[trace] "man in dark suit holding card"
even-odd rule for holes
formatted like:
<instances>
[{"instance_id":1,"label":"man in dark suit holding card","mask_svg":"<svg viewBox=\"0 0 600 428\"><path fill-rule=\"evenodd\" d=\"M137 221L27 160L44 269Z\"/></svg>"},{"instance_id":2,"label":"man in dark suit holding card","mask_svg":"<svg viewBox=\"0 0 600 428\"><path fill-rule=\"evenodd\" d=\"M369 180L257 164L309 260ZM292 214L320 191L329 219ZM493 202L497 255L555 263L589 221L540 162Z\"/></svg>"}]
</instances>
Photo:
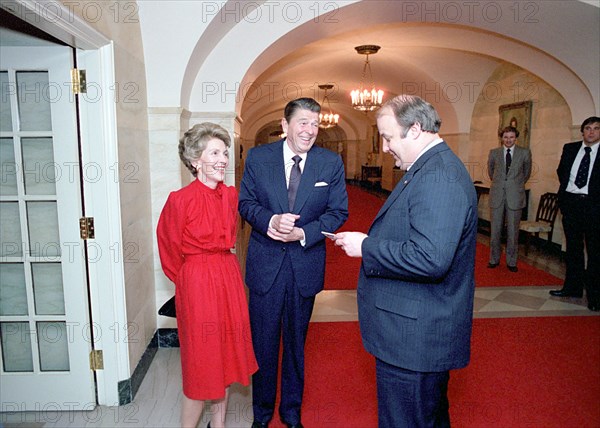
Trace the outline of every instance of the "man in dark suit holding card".
<instances>
[{"instance_id":1,"label":"man in dark suit holding card","mask_svg":"<svg viewBox=\"0 0 600 428\"><path fill-rule=\"evenodd\" d=\"M339 155L314 145L318 133L320 105L312 98L301 98L288 102L281 124L287 137L272 144L255 147L249 151L240 188L239 213L252 227L246 264L246 283L249 289L249 310L254 348L259 370L253 377L253 394L254 428L266 427L273 416L277 389L277 376L280 339L283 343L280 417L288 427L301 427L301 408L304 383L304 344L316 294L323 289L325 265L325 237L321 232L333 232L343 225L348 215L348 204L343 163Z\"/></svg>"},{"instance_id":2,"label":"man in dark suit holding card","mask_svg":"<svg viewBox=\"0 0 600 428\"><path fill-rule=\"evenodd\" d=\"M360 329L365 349L376 357L379 426L387 428L406 427L449 427L450 423L447 393L450 369L463 368L469 363L474 291L474 272L477 223L477 199L472 180L463 164L438 135L441 120L432 105L416 96L400 95L386 103L377 113L377 124L383 143L383 152L393 155L397 166L407 171L388 198L366 234L358 232L342 232L336 234L335 244L352 257L363 257L357 291Z\"/></svg>"}]
</instances>

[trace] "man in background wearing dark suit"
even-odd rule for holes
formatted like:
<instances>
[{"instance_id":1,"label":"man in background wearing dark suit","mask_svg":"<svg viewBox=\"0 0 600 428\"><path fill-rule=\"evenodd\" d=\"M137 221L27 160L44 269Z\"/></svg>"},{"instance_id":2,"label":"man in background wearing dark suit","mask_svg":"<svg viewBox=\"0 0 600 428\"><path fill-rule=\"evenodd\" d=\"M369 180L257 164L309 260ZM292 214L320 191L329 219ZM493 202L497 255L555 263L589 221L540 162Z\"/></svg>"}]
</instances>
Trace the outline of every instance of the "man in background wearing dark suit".
<instances>
[{"instance_id":1,"label":"man in background wearing dark suit","mask_svg":"<svg viewBox=\"0 0 600 428\"><path fill-rule=\"evenodd\" d=\"M512 272L518 272L517 263L519 227L522 211L526 204L525 184L530 177L532 166L531 154L530 150L516 145L519 131L510 125L500 131L502 145L490 151L488 159L488 174L491 180L491 185L489 199L491 215L490 254L488 268L495 268L499 265L501 253L501 237L506 218L507 229L506 260L508 269Z\"/></svg>"},{"instance_id":2,"label":"man in background wearing dark suit","mask_svg":"<svg viewBox=\"0 0 600 428\"><path fill-rule=\"evenodd\" d=\"M407 172L393 190L366 234L358 232L342 232L335 235L335 244L352 257L362 257L357 293L360 329L365 349L376 357L379 426L388 428L407 427L450 427L448 392L449 370L464 367L469 363L474 291L474 271L477 225L477 199L472 180L462 162L438 135L441 120L432 105L416 96L401 95L387 102L377 113L377 126L383 142L383 152L393 155L396 165Z\"/></svg>"},{"instance_id":3,"label":"man in background wearing dark suit","mask_svg":"<svg viewBox=\"0 0 600 428\"><path fill-rule=\"evenodd\" d=\"M600 162L598 158L600 135L600 117L588 117L581 126L582 141L565 144L557 171L560 183L558 195L558 201L562 216L562 222L566 240L566 274L563 288L559 290L551 290L549 294L559 297L583 297L583 288L587 289L588 308L593 311L600 311ZM587 252L587 270L585 266L585 252Z\"/></svg>"},{"instance_id":4,"label":"man in background wearing dark suit","mask_svg":"<svg viewBox=\"0 0 600 428\"><path fill-rule=\"evenodd\" d=\"M301 409L304 386L304 346L316 294L323 289L325 265L325 238L321 231L333 232L343 225L348 215L348 203L343 162L338 154L314 145L318 134L320 105L313 98L299 98L286 104L282 126L287 137L274 143L251 148L248 154L240 189L239 213L252 227L246 262L246 283L249 289L249 311L253 343L259 370L253 377L253 428L266 428L273 415L277 389L278 359L281 339L283 344L281 386L280 417L288 427L301 427Z\"/></svg>"}]
</instances>

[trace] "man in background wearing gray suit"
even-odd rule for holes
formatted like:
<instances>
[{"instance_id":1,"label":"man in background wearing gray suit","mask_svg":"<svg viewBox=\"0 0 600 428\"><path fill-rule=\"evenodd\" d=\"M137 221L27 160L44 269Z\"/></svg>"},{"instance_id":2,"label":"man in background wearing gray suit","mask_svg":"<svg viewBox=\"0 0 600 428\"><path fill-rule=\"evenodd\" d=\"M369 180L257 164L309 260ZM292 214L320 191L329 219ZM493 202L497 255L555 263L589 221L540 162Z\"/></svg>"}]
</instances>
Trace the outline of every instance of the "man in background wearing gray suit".
<instances>
[{"instance_id":1,"label":"man in background wearing gray suit","mask_svg":"<svg viewBox=\"0 0 600 428\"><path fill-rule=\"evenodd\" d=\"M488 268L495 268L499 265L501 253L501 236L506 217L507 230L506 261L508 268L511 272L517 272L518 238L522 210L526 204L526 195L524 186L531 174L532 163L530 150L516 145L519 131L511 126L506 126L499 134L503 146L490 151L488 161L488 174L491 180L490 198L491 222L490 256Z\"/></svg>"}]
</instances>

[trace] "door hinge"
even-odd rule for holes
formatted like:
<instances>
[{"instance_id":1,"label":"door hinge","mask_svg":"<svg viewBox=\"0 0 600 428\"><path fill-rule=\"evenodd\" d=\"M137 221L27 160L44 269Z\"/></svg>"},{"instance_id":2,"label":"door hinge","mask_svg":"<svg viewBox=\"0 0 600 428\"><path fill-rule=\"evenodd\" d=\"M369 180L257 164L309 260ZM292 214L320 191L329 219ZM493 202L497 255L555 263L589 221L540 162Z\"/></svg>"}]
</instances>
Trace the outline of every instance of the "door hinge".
<instances>
[{"instance_id":1,"label":"door hinge","mask_svg":"<svg viewBox=\"0 0 600 428\"><path fill-rule=\"evenodd\" d=\"M92 350L89 357L90 361L90 369L94 371L99 370L103 370L103 351L101 350Z\"/></svg>"},{"instance_id":2,"label":"door hinge","mask_svg":"<svg viewBox=\"0 0 600 428\"><path fill-rule=\"evenodd\" d=\"M80 238L84 240L91 239L95 239L94 218L92 217L83 217L79 219L80 233Z\"/></svg>"},{"instance_id":3,"label":"door hinge","mask_svg":"<svg viewBox=\"0 0 600 428\"><path fill-rule=\"evenodd\" d=\"M86 70L72 69L71 72L71 78L72 90L73 94L87 93L86 78Z\"/></svg>"}]
</instances>

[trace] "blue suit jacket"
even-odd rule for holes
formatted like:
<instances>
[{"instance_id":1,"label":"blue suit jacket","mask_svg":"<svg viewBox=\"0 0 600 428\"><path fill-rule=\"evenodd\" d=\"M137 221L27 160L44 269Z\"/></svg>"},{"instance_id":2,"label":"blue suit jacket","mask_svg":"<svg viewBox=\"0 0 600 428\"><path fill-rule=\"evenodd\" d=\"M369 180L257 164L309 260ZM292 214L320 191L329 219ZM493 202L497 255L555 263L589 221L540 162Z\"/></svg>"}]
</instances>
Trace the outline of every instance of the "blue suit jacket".
<instances>
[{"instance_id":1,"label":"blue suit jacket","mask_svg":"<svg viewBox=\"0 0 600 428\"><path fill-rule=\"evenodd\" d=\"M283 153L284 139L274 143L253 148L249 151L241 184L239 199L239 213L252 227L246 262L246 283L250 290L259 294L266 294L273 284L286 253L290 255L295 281L301 294L305 297L313 296L323 289L325 265L325 238L321 231L334 232L344 223L348 215L348 204L343 163L340 155L314 145L308 153L296 197L293 213L301 215L295 224L304 230L307 244L303 247L299 242L284 243L274 240L267 236L269 221L273 215L289 212Z\"/></svg>"},{"instance_id":2,"label":"blue suit jacket","mask_svg":"<svg viewBox=\"0 0 600 428\"><path fill-rule=\"evenodd\" d=\"M376 217L362 246L362 263L357 290L360 327L365 349L389 364L419 372L443 371L466 366L469 362L474 290L474 272L477 220L477 197L472 181L462 162L452 152L443 141L430 149L421 156L399 182Z\"/></svg>"}]
</instances>

